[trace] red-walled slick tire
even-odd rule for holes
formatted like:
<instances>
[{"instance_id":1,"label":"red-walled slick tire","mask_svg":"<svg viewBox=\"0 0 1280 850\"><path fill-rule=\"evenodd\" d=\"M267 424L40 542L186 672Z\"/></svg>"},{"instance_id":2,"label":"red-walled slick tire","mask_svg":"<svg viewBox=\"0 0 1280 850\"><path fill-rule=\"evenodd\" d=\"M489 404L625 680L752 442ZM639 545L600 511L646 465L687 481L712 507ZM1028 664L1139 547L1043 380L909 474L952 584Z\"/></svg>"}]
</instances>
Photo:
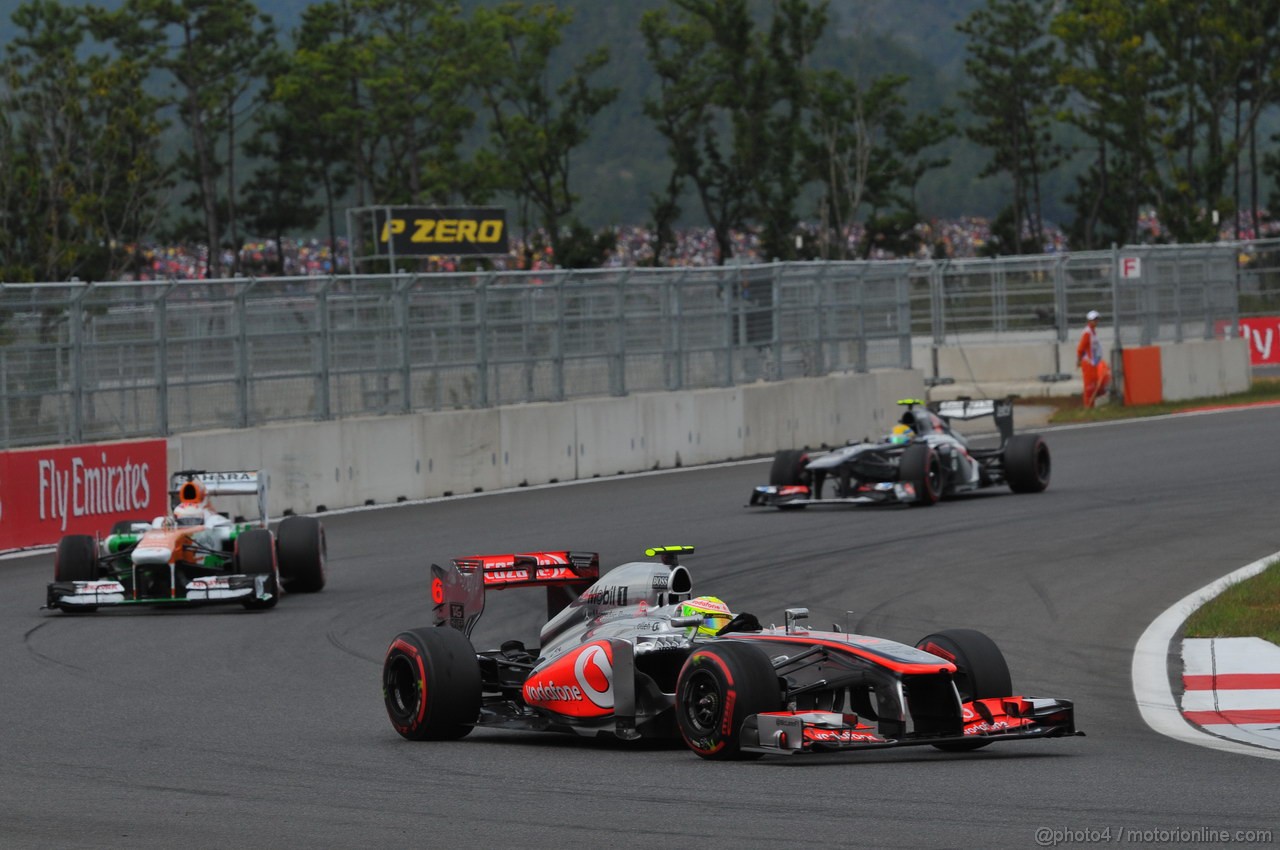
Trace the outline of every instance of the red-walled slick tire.
<instances>
[{"instance_id":1,"label":"red-walled slick tire","mask_svg":"<svg viewBox=\"0 0 1280 850\"><path fill-rule=\"evenodd\" d=\"M767 655L757 647L746 643L716 642L697 648L685 662L678 677L675 706L677 725L687 746L703 759L722 760L756 758L760 754L742 752L740 735L743 722L749 715L782 710L782 697L777 675Z\"/></svg>"},{"instance_id":2,"label":"red-walled slick tire","mask_svg":"<svg viewBox=\"0 0 1280 850\"><path fill-rule=\"evenodd\" d=\"M383 666L383 684L384 700L391 723L399 734L410 740L454 740L468 735L479 717L482 685L479 666L474 649L466 636L451 627L424 627L401 632L389 646Z\"/></svg>"},{"instance_id":3,"label":"red-walled slick tire","mask_svg":"<svg viewBox=\"0 0 1280 850\"><path fill-rule=\"evenodd\" d=\"M902 482L912 484L916 491L917 501L910 503L914 506L929 506L934 504L941 498L944 484L942 464L933 448L926 443L913 443L906 448L900 459L899 477Z\"/></svg>"}]
</instances>

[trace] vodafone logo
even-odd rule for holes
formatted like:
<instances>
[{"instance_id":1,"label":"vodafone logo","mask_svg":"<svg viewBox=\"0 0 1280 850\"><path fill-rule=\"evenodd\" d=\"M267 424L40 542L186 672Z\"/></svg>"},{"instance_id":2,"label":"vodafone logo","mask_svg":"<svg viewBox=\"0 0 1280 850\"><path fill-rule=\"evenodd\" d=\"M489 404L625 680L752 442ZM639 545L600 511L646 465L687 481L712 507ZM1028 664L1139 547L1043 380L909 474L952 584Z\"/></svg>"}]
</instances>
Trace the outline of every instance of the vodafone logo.
<instances>
[{"instance_id":1,"label":"vodafone logo","mask_svg":"<svg viewBox=\"0 0 1280 850\"><path fill-rule=\"evenodd\" d=\"M584 696L599 708L613 709L614 699L612 688L612 668L610 660L602 645L596 644L588 647L577 656L574 665L575 678Z\"/></svg>"}]
</instances>

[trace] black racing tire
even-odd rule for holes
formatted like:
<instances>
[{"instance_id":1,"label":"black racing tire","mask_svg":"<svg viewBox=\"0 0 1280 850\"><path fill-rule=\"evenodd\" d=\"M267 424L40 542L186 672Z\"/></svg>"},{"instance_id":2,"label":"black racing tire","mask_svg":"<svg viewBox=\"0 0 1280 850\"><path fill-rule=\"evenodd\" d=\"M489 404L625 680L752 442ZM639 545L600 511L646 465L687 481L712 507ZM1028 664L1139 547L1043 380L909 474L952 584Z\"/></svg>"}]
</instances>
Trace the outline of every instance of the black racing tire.
<instances>
[{"instance_id":1,"label":"black racing tire","mask_svg":"<svg viewBox=\"0 0 1280 850\"><path fill-rule=\"evenodd\" d=\"M773 486L792 486L804 483L807 454L804 450L784 450L776 452L770 475L769 484Z\"/></svg>"},{"instance_id":2,"label":"black racing tire","mask_svg":"<svg viewBox=\"0 0 1280 850\"><path fill-rule=\"evenodd\" d=\"M415 741L460 739L472 731L480 713L482 686L479 664L474 649L466 636L450 626L411 629L399 634L390 645L384 660L382 677L384 701L391 724L402 737Z\"/></svg>"},{"instance_id":3,"label":"black racing tire","mask_svg":"<svg viewBox=\"0 0 1280 850\"><path fill-rule=\"evenodd\" d=\"M1011 437L1004 450L1002 460L1006 482L1014 493L1035 493L1044 491L1050 483L1051 471L1051 461L1048 446L1038 434L1019 434Z\"/></svg>"},{"instance_id":4,"label":"black racing tire","mask_svg":"<svg viewBox=\"0 0 1280 850\"><path fill-rule=\"evenodd\" d=\"M942 464L937 454L928 443L911 443L904 451L899 462L899 481L913 485L918 498L910 505L925 507L933 505L941 498L945 485Z\"/></svg>"},{"instance_id":5,"label":"black racing tire","mask_svg":"<svg viewBox=\"0 0 1280 850\"><path fill-rule=\"evenodd\" d=\"M282 520L276 532L276 545L281 582L288 593L313 593L322 590L326 584L325 565L327 547L322 524L314 517L290 516Z\"/></svg>"},{"instance_id":6,"label":"black racing tire","mask_svg":"<svg viewBox=\"0 0 1280 850\"><path fill-rule=\"evenodd\" d=\"M57 545L55 554L54 581L92 581L100 577L101 573L96 539L91 535L68 535L61 538Z\"/></svg>"},{"instance_id":7,"label":"black racing tire","mask_svg":"<svg viewBox=\"0 0 1280 850\"><path fill-rule=\"evenodd\" d=\"M1013 693L1009 668L1001 650L986 634L972 629L948 629L928 635L917 643L917 648L952 661L957 669L954 680L962 701L968 701L1009 696ZM968 752L985 746L991 742L974 740L933 744L938 749L949 752Z\"/></svg>"},{"instance_id":8,"label":"black racing tire","mask_svg":"<svg viewBox=\"0 0 1280 850\"><path fill-rule=\"evenodd\" d=\"M253 529L241 533L236 537L233 558L233 573L253 576L263 574L268 575L263 589L270 594L270 598L266 600L255 598L248 599L243 602L245 608L251 610L265 610L275 607L280 597L279 574L274 541L270 532L265 529Z\"/></svg>"},{"instance_id":9,"label":"black racing tire","mask_svg":"<svg viewBox=\"0 0 1280 850\"><path fill-rule=\"evenodd\" d=\"M743 723L749 715L782 710L782 694L777 675L769 658L759 647L749 644L726 641L706 644L695 649L683 665L677 680L675 705L677 726L686 745L700 757L710 760L741 760L759 757L759 753L742 752L740 735Z\"/></svg>"}]
</instances>

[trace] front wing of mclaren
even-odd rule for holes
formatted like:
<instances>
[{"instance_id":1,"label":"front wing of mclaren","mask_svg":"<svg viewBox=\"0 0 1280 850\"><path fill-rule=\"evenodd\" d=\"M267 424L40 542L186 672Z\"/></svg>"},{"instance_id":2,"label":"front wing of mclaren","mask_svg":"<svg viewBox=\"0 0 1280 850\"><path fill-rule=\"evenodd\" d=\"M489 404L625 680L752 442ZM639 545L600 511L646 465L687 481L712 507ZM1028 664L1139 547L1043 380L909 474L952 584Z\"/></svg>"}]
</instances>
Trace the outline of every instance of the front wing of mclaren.
<instances>
[{"instance_id":1,"label":"front wing of mclaren","mask_svg":"<svg viewBox=\"0 0 1280 850\"><path fill-rule=\"evenodd\" d=\"M1064 737L1084 734L1075 730L1073 702L1066 700L1012 696L964 702L964 735L925 735L908 732L899 737L884 737L875 726L862 723L856 715L822 711L774 712L749 716L742 725L741 750L786 755L931 744L935 745L980 746L990 742Z\"/></svg>"}]
</instances>

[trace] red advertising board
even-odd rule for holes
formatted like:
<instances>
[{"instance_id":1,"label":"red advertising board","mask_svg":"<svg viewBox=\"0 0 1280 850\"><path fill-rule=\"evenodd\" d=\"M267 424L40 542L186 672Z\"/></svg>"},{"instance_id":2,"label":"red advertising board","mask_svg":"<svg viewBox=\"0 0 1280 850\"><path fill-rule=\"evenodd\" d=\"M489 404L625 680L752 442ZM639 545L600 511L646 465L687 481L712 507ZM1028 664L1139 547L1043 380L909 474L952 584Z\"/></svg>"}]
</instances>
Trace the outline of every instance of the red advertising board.
<instances>
[{"instance_id":1,"label":"red advertising board","mask_svg":"<svg viewBox=\"0 0 1280 850\"><path fill-rule=\"evenodd\" d=\"M0 550L55 544L64 534L105 534L119 519L150 518L167 512L167 441L160 439L0 452Z\"/></svg>"},{"instance_id":2,"label":"red advertising board","mask_svg":"<svg viewBox=\"0 0 1280 850\"><path fill-rule=\"evenodd\" d=\"M1240 336L1248 340L1252 365L1280 364L1280 316L1243 317L1239 321ZM1219 322L1217 332L1222 333L1225 328L1225 323Z\"/></svg>"}]
</instances>

